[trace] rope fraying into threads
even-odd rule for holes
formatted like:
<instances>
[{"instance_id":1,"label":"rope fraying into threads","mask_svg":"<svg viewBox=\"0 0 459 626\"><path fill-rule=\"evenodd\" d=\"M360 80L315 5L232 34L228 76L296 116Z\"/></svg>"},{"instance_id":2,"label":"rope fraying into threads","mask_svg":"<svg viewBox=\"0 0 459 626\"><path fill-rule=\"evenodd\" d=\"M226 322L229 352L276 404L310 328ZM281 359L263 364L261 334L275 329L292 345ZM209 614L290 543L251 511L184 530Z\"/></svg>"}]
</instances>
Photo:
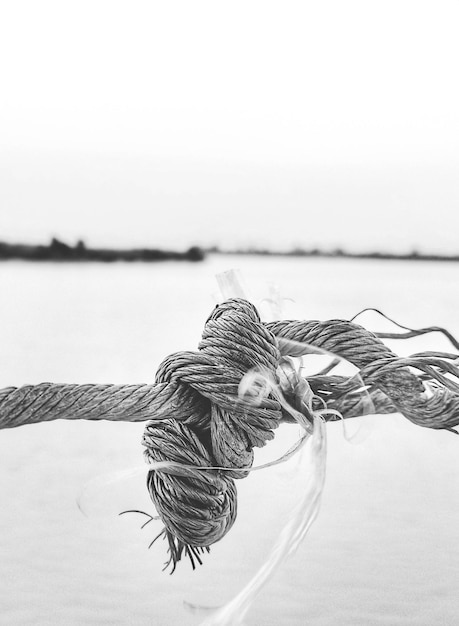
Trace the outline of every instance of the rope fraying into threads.
<instances>
[{"instance_id":1,"label":"rope fraying into threads","mask_svg":"<svg viewBox=\"0 0 459 626\"><path fill-rule=\"evenodd\" d=\"M171 386L169 405L146 426L142 442L147 462L159 465L148 473L147 488L164 527L159 536L167 537L172 572L184 554L189 557L194 568L204 550L224 537L235 522L237 510L235 479L246 477L253 462L253 447L262 446L274 436L273 430L283 421L293 421L276 394L240 385L249 371L258 371L278 385L288 403L308 417L307 405L299 399L306 385L310 391L313 409L327 411L327 421L371 413L401 412L416 425L452 430L459 422L459 385L446 377L446 372L459 378L459 369L447 359L430 354L408 359L398 357L377 336L357 324L343 320L317 321L280 321L266 324L262 323L254 306L243 299L231 299L216 307L207 320L197 352L177 353L166 358L157 371L156 382ZM285 373L293 370L287 361L315 351L329 353L348 361L358 368L359 376L348 378L327 373L302 379ZM173 411L182 398L187 398L188 417L180 408L177 419ZM426 394L426 380L431 382L431 394ZM209 469L218 466L226 470Z\"/></svg>"}]
</instances>

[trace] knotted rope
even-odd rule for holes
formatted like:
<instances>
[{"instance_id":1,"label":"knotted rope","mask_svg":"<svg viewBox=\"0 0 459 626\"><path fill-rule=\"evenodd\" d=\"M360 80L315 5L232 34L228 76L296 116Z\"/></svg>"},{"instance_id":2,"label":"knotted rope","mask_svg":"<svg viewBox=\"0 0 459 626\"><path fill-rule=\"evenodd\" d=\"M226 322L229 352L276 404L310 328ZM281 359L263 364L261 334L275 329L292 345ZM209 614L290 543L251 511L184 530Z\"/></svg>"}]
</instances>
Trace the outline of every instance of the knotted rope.
<instances>
[{"instance_id":1,"label":"knotted rope","mask_svg":"<svg viewBox=\"0 0 459 626\"><path fill-rule=\"evenodd\" d=\"M317 321L283 321L262 323L254 306L243 299L231 299L216 307L206 322L197 352L181 352L170 355L159 366L154 385L57 385L48 383L0 390L0 429L61 418L136 421L148 420L142 440L146 460L153 465L146 478L149 492L164 526L162 533L168 539L171 563L174 567L184 553L200 561L199 554L224 536L235 522L237 507L235 480L246 476L253 462L253 448L265 445L281 421L293 421L289 413L273 392L240 394L240 383L249 371L256 370L279 386L285 398L294 406L300 407L305 384L314 394L311 410L332 409L344 418L373 413L400 412L416 425L451 430L459 424L459 393L457 355L432 352L401 359L387 347L377 335L352 322L343 320ZM302 379L282 373L292 359L312 352L325 351L351 363L360 371L356 377L333 376L329 371ZM336 414L330 413L325 419L338 419Z\"/></svg>"}]
</instances>

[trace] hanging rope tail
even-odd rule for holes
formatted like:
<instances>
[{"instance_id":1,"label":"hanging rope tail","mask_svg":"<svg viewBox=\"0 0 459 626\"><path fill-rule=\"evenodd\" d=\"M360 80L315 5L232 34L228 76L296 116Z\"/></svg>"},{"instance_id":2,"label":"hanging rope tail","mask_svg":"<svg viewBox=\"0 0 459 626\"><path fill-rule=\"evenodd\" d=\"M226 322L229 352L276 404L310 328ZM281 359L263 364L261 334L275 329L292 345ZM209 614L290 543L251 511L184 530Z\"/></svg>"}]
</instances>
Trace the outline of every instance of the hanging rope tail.
<instances>
[{"instance_id":1,"label":"hanging rope tail","mask_svg":"<svg viewBox=\"0 0 459 626\"><path fill-rule=\"evenodd\" d=\"M165 528L161 533L169 542L169 562L173 569L185 553L193 561L201 562L200 555L227 533L235 522L237 511L236 480L245 477L252 466L255 447L261 447L274 437L274 431L281 422L292 421L292 415L272 390L278 384L288 404L298 407L298 380L285 375L287 360L310 353L312 348L332 354L353 364L358 370L358 377L337 376L327 370L305 379L312 393L312 410L322 410L327 421L364 415L372 412L380 414L398 412L418 426L453 431L459 423L459 378L458 355L434 352L418 354L408 358L396 356L378 336L353 322L344 320L261 322L256 308L244 299L234 298L217 305L207 320L197 351L172 353L159 365L154 385L81 385L44 383L0 390L0 428L9 428L62 418L94 420L147 421L142 441L146 461L152 465L147 478L148 491ZM251 370L274 382L264 393L249 387L241 395L241 382Z\"/></svg>"}]
</instances>

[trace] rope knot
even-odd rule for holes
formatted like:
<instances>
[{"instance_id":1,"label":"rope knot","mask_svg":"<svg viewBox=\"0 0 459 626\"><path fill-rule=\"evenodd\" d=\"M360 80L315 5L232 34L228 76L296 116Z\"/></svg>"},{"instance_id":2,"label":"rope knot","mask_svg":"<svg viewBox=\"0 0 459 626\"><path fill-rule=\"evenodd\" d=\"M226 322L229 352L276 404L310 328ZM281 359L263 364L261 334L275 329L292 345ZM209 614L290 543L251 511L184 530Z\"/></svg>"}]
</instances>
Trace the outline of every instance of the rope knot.
<instances>
[{"instance_id":1,"label":"rope knot","mask_svg":"<svg viewBox=\"0 0 459 626\"><path fill-rule=\"evenodd\" d=\"M168 399L145 429L143 440L148 461L165 463L149 473L147 484L153 501L164 524L174 567L183 551L194 550L193 555L198 558L197 550L216 542L224 536L234 522L236 509L236 491L233 479L246 476L253 462L253 447L262 446L274 436L273 431L280 422L282 414L279 402L272 396L252 398L250 394L240 395L240 384L247 372L253 369L262 370L275 379L280 354L275 335L263 325L254 306L245 300L233 299L216 306L207 320L197 352L181 352L170 355L159 366L155 382L166 384L170 389ZM209 467L222 467L226 470L202 470Z\"/></svg>"}]
</instances>

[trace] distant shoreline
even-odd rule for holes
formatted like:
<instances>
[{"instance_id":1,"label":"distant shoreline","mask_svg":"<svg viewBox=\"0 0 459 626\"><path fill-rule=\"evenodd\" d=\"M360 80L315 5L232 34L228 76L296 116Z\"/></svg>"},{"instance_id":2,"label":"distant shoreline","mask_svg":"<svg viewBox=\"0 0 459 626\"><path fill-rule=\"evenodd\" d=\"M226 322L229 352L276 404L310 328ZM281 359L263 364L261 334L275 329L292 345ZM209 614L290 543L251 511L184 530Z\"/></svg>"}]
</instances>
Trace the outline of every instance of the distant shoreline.
<instances>
[{"instance_id":1,"label":"distant shoreline","mask_svg":"<svg viewBox=\"0 0 459 626\"><path fill-rule=\"evenodd\" d=\"M0 260L23 260L37 262L49 261L54 262L102 262L106 263L119 261L130 262L188 261L193 262L201 261L205 258L205 254L201 248L194 246L183 252L148 248L130 249L114 249L92 248L86 247L83 241L79 241L75 246L71 246L53 237L49 245L35 245L0 243Z\"/></svg>"},{"instance_id":2,"label":"distant shoreline","mask_svg":"<svg viewBox=\"0 0 459 626\"><path fill-rule=\"evenodd\" d=\"M423 253L415 251L407 253L369 252L356 253L347 251L340 249L329 251L317 249L307 250L299 249L295 249L287 251L276 251L265 249L221 249L215 247L206 249L206 253L213 254L238 255L259 256L291 257L310 258L333 258L366 259L404 261L442 261L459 262L459 255L446 255Z\"/></svg>"},{"instance_id":3,"label":"distant shoreline","mask_svg":"<svg viewBox=\"0 0 459 626\"><path fill-rule=\"evenodd\" d=\"M184 252L173 251L154 248L115 249L97 248L88 248L81 239L75 246L69 245L53 237L49 245L12 244L0 241L0 261L13 260L23 260L37 262L49 261L54 262L130 262L187 261L193 262L203 261L207 255L232 255L270 257L356 259L368 259L394 261L436 261L459 262L459 255L426 254L415 251L408 253L371 252L350 252L339 248L330 251L318 249L303 249L297 248L285 251L279 251L262 248L239 248L225 249L215 246L206 248L197 246L193 246Z\"/></svg>"}]
</instances>

